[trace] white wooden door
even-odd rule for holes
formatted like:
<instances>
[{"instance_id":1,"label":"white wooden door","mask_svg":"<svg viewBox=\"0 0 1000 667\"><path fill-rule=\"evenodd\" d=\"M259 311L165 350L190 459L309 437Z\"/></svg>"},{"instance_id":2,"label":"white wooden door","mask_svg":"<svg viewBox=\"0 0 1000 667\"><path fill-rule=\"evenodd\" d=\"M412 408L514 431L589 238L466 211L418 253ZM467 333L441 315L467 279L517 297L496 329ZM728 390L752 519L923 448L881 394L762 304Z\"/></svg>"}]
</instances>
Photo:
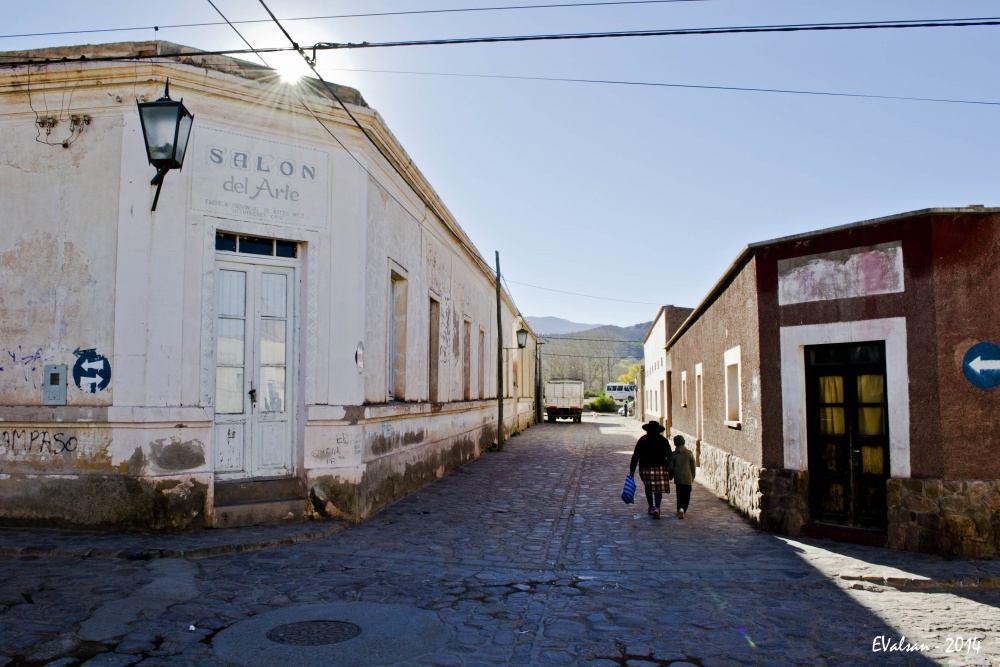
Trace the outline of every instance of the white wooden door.
<instances>
[{"instance_id":1,"label":"white wooden door","mask_svg":"<svg viewBox=\"0 0 1000 667\"><path fill-rule=\"evenodd\" d=\"M217 265L215 471L220 478L278 477L292 475L294 471L292 414L294 379L293 333L295 329L294 269L286 266L219 261Z\"/></svg>"}]
</instances>

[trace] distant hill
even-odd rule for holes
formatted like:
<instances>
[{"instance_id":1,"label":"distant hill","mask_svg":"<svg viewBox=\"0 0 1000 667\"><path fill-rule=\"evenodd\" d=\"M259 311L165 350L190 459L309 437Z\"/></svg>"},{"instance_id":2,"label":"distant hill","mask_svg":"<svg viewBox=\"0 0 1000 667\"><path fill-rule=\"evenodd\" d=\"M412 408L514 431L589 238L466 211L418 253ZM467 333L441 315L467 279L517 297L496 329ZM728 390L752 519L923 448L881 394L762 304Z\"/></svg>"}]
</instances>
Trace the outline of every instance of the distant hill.
<instances>
[{"instance_id":1,"label":"distant hill","mask_svg":"<svg viewBox=\"0 0 1000 667\"><path fill-rule=\"evenodd\" d=\"M559 377L584 379L588 389L600 391L608 381L617 381L619 376L627 372L630 366L641 361L643 354L642 341L653 322L646 322L626 327L599 325L586 329L564 333L548 333L543 336L544 344L541 349L543 378Z\"/></svg>"},{"instance_id":2,"label":"distant hill","mask_svg":"<svg viewBox=\"0 0 1000 667\"><path fill-rule=\"evenodd\" d=\"M609 338L633 341L642 341L653 322L651 321L624 327L620 327L612 325L602 325L589 329L578 332L580 336L591 338Z\"/></svg>"},{"instance_id":3,"label":"distant hill","mask_svg":"<svg viewBox=\"0 0 1000 667\"><path fill-rule=\"evenodd\" d=\"M539 317L531 316L525 316L528 322L534 332L539 335L546 334L569 334L605 326L597 324L585 324L572 322L561 318L546 316Z\"/></svg>"}]
</instances>

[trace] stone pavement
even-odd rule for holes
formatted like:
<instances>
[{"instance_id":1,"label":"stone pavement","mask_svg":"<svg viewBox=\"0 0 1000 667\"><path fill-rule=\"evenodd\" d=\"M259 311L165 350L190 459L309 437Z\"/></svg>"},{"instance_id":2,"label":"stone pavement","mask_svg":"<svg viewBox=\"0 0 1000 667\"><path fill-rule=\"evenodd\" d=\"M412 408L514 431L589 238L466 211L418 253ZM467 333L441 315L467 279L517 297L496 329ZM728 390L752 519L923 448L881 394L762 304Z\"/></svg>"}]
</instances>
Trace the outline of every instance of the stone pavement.
<instances>
[{"instance_id":1,"label":"stone pavement","mask_svg":"<svg viewBox=\"0 0 1000 667\"><path fill-rule=\"evenodd\" d=\"M618 496L640 425L632 419L603 417L578 423L540 424L509 440L503 453L489 453L354 527L320 523L159 536L96 535L57 531L0 529L0 665L432 665L464 667L499 665L683 666L688 665L1000 665L1000 562L959 560L763 534L703 487L695 486L689 517L681 521L669 511L658 522L647 517L640 487L639 506L625 506Z\"/></svg>"}]
</instances>

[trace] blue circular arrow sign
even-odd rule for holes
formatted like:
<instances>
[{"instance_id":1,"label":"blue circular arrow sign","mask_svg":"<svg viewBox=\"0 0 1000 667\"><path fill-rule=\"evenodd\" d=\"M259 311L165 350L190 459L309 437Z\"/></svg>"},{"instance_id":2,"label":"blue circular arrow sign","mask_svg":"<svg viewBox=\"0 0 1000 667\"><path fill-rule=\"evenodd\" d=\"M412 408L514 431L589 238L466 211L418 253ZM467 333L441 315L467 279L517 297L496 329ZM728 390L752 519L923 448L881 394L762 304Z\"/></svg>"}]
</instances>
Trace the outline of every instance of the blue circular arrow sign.
<instances>
[{"instance_id":1,"label":"blue circular arrow sign","mask_svg":"<svg viewBox=\"0 0 1000 667\"><path fill-rule=\"evenodd\" d=\"M104 390L109 384L111 377L111 368L108 359L92 350L85 350L80 353L72 370L73 380L77 387L86 392L93 393Z\"/></svg>"},{"instance_id":2,"label":"blue circular arrow sign","mask_svg":"<svg viewBox=\"0 0 1000 667\"><path fill-rule=\"evenodd\" d=\"M976 387L986 390L992 389L1000 385L1000 346L990 342L981 342L972 346L964 356L962 370L967 380Z\"/></svg>"}]
</instances>

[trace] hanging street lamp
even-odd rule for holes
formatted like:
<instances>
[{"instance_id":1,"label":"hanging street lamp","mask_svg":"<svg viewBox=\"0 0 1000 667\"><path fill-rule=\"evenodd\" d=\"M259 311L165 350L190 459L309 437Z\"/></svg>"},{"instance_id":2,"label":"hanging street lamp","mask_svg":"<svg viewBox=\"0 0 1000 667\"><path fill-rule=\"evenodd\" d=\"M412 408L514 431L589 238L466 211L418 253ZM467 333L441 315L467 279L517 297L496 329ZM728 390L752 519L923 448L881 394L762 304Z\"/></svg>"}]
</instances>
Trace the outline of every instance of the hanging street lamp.
<instances>
[{"instance_id":1,"label":"hanging street lamp","mask_svg":"<svg viewBox=\"0 0 1000 667\"><path fill-rule=\"evenodd\" d=\"M164 176L170 169L181 169L188 143L194 116L186 109L181 101L172 101L169 96L169 78L166 83L163 97L153 102L137 103L149 163L157 169L157 173L149 184L157 186L151 209L155 211Z\"/></svg>"}]
</instances>

